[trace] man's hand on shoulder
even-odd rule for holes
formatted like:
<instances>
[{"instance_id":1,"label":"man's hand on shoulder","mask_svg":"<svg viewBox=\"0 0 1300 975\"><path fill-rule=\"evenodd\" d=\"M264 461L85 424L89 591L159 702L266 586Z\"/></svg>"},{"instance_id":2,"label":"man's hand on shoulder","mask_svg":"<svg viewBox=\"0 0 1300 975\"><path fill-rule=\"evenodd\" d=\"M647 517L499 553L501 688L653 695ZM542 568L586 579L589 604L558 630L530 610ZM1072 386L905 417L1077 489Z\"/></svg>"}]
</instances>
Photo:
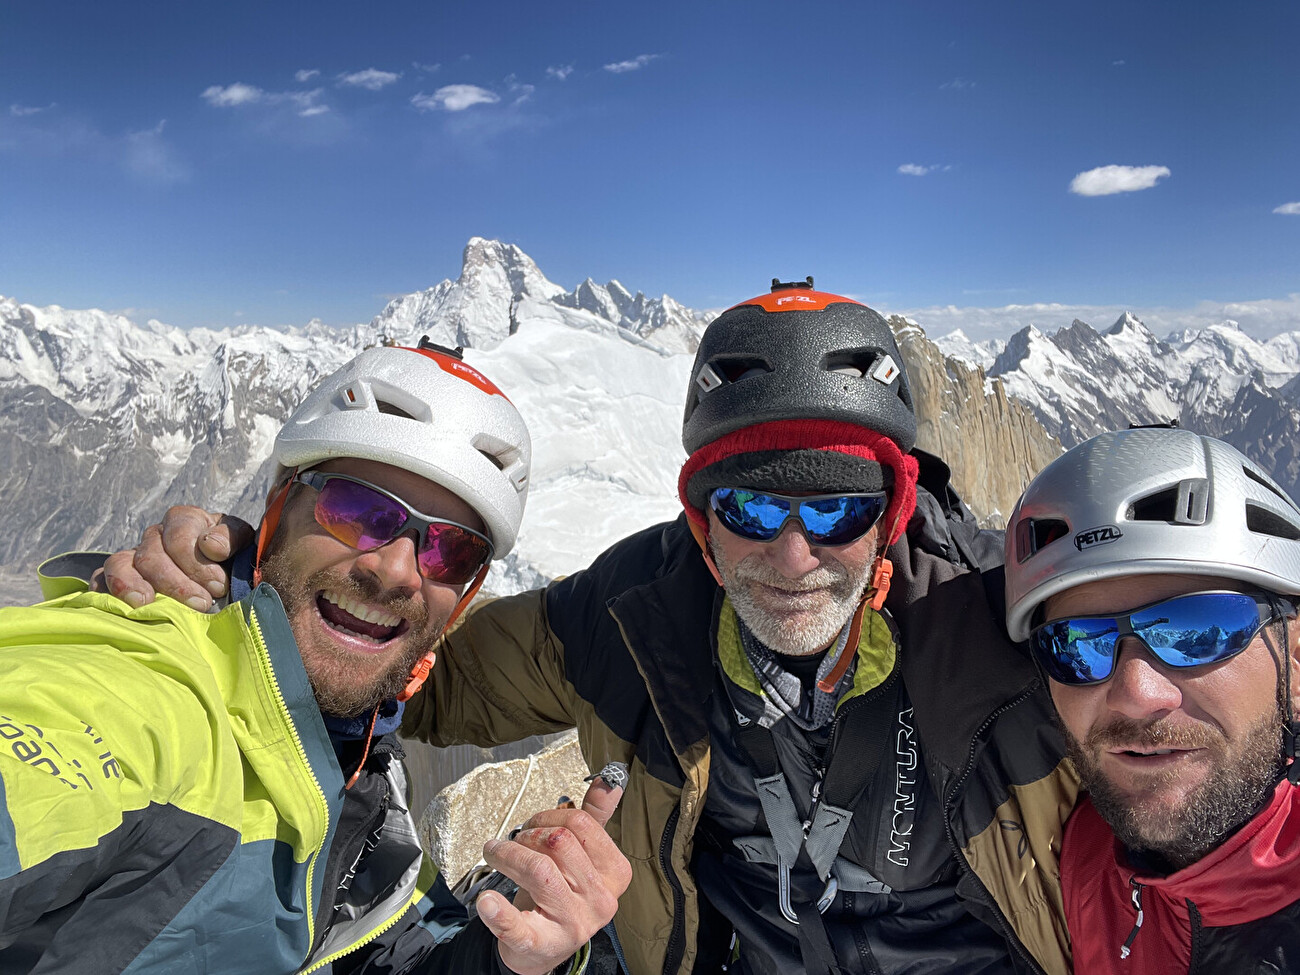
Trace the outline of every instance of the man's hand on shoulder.
<instances>
[{"instance_id":1,"label":"man's hand on shoulder","mask_svg":"<svg viewBox=\"0 0 1300 975\"><path fill-rule=\"evenodd\" d=\"M224 596L228 589L228 577L222 563L253 540L254 531L247 523L235 517L188 506L175 506L167 511L161 523L147 528L138 547L117 552L105 562L102 577L97 573L91 588L111 593L135 608L152 602L157 593L165 594L201 612L212 609L214 597Z\"/></svg>"},{"instance_id":2,"label":"man's hand on shoulder","mask_svg":"<svg viewBox=\"0 0 1300 975\"><path fill-rule=\"evenodd\" d=\"M476 902L477 913L497 939L502 962L518 975L544 975L568 959L614 916L619 898L631 882L631 865L604 830L623 793L598 776L587 792L581 809L553 809L534 815L512 841L494 840L485 845L484 856L486 863L520 885L513 904L496 891L485 891Z\"/></svg>"}]
</instances>

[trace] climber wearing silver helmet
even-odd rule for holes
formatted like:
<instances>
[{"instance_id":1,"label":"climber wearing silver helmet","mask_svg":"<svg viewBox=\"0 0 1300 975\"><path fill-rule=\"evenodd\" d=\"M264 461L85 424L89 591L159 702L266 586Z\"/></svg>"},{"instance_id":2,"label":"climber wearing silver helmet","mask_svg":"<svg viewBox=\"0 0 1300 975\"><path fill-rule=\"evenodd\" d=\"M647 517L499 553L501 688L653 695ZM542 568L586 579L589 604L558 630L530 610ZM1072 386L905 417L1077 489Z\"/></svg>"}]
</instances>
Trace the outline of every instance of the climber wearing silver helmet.
<instances>
[{"instance_id":1,"label":"climber wearing silver helmet","mask_svg":"<svg viewBox=\"0 0 1300 975\"><path fill-rule=\"evenodd\" d=\"M1300 584L1300 509L1257 464L1223 441L1176 428L1141 428L1100 435L1074 448L1042 471L1026 490L1011 517L1006 543L1007 624L1012 637L1026 639L1045 676L1081 782L1088 791L1068 819L1060 873L1076 972L1293 971L1300 952L1300 765L1295 762L1300 629L1295 620Z\"/></svg>"},{"instance_id":2,"label":"climber wearing silver helmet","mask_svg":"<svg viewBox=\"0 0 1300 975\"><path fill-rule=\"evenodd\" d=\"M1069 947L1059 909L1057 811L1074 796L1074 784L1033 666L1006 638L989 594L1002 588L982 575L1002 554L952 491L943 462L917 449L912 389L890 323L859 301L814 289L810 281L781 284L722 313L702 334L686 397L682 439L688 455L678 480L683 516L617 542L588 568L539 590L477 605L440 644L438 669L408 704L402 732L435 742L499 743L575 725L590 766L616 759L629 767L628 796L610 823L634 868L613 927L629 972L674 975L729 969L753 974L1067 972ZM141 562L151 565L162 552L155 538Z\"/></svg>"},{"instance_id":3,"label":"climber wearing silver helmet","mask_svg":"<svg viewBox=\"0 0 1300 975\"><path fill-rule=\"evenodd\" d=\"M513 905L494 890L481 894L473 922L421 850L407 803L407 783L396 735L404 704L428 677L434 641L471 599L491 560L514 545L527 494L531 447L524 421L503 393L454 351L422 343L419 348L372 348L324 379L289 418L273 446L278 473L257 538L233 557L230 606L211 616L167 599L134 609L75 583L78 558L46 564L46 584L68 594L35 607L0 611L0 735L15 745L0 752L0 971L267 972L580 973L586 966L588 939L612 917L630 869L603 829L621 792L602 782L592 787L582 808L541 812L513 839L488 845L485 860L520 884Z\"/></svg>"}]
</instances>

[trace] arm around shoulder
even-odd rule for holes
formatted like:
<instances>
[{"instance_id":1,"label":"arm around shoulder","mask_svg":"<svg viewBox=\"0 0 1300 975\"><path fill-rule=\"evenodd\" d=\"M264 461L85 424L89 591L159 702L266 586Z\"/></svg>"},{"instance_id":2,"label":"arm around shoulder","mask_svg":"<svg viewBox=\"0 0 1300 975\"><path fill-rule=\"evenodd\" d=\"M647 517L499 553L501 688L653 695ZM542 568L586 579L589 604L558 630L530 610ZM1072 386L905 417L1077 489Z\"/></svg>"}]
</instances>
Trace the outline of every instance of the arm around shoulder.
<instances>
[{"instance_id":1,"label":"arm around shoulder","mask_svg":"<svg viewBox=\"0 0 1300 975\"><path fill-rule=\"evenodd\" d=\"M471 609L462 623L438 643L438 660L425 687L408 703L401 733L440 745L467 743L490 746L571 728L575 723L573 689L564 676L564 650L547 621L546 590L537 590L481 602Z\"/></svg>"}]
</instances>

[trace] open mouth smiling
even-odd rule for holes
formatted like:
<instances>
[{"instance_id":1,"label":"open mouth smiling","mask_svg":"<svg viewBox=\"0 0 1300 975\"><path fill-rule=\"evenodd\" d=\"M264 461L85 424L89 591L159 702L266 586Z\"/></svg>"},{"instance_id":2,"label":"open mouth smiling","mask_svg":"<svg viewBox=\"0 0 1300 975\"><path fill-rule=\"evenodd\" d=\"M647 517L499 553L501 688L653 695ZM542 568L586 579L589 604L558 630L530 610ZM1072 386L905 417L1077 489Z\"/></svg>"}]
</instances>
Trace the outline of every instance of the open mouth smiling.
<instances>
[{"instance_id":1,"label":"open mouth smiling","mask_svg":"<svg viewBox=\"0 0 1300 975\"><path fill-rule=\"evenodd\" d=\"M315 603L317 611L327 628L359 645L360 649L372 652L382 650L389 644L406 633L410 625L407 619L372 606L368 606L346 596L326 591L317 592Z\"/></svg>"}]
</instances>

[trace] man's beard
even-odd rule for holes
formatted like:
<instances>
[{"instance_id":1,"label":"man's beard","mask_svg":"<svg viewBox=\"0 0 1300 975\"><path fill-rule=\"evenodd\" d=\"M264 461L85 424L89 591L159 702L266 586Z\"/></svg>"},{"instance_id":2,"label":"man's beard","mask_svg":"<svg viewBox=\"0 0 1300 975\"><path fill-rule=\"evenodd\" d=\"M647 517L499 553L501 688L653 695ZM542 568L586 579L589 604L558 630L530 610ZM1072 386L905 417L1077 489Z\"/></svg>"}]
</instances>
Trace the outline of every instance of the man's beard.
<instances>
[{"instance_id":1,"label":"man's beard","mask_svg":"<svg viewBox=\"0 0 1300 975\"><path fill-rule=\"evenodd\" d=\"M280 598L299 645L299 651L315 697L323 713L347 718L370 711L382 701L393 698L404 689L414 664L432 648L436 634L424 603L412 597L387 595L371 575L354 576L323 568L305 579L298 577L290 552L281 547L262 561L262 578L275 589ZM379 672L367 676L360 673L367 661L365 657L337 646L300 621L318 616L315 597L321 590L371 605L376 605L407 620L408 628L401 636L398 656Z\"/></svg>"},{"instance_id":2,"label":"man's beard","mask_svg":"<svg viewBox=\"0 0 1300 975\"><path fill-rule=\"evenodd\" d=\"M1191 728L1169 728L1156 721L1151 724L1122 718L1089 733L1082 745L1062 725L1071 758L1090 793L1093 804L1126 849L1146 856L1171 873L1193 864L1218 846L1267 802L1284 770L1279 729L1283 720L1280 706L1250 727L1233 749L1221 732L1204 725ZM1093 756L1106 748L1121 744L1153 749L1175 747L1208 749L1214 756L1214 764L1204 782L1182 802L1162 802L1154 797L1132 797L1107 778ZM1172 768L1151 776L1149 790L1153 796L1179 778L1179 769Z\"/></svg>"},{"instance_id":3,"label":"man's beard","mask_svg":"<svg viewBox=\"0 0 1300 975\"><path fill-rule=\"evenodd\" d=\"M775 652L793 656L814 653L826 648L842 631L859 605L866 590L870 575L870 560L857 574L836 560L824 559L818 568L795 580L789 579L760 558L749 557L732 564L719 557L719 547L710 546L729 599L737 615L762 643ZM785 614L763 606L760 599L761 585L795 591L819 590L820 611L801 619L794 614Z\"/></svg>"}]
</instances>

